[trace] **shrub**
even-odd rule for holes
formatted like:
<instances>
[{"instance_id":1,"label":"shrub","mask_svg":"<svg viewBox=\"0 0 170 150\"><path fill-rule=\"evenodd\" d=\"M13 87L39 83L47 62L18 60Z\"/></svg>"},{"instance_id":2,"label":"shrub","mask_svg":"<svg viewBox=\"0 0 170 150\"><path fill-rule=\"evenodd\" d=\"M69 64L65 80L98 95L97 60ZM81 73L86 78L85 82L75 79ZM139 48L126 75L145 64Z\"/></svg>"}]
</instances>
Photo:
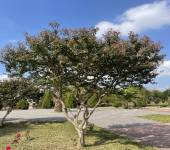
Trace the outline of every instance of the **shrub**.
<instances>
[{"instance_id":1,"label":"shrub","mask_svg":"<svg viewBox=\"0 0 170 150\"><path fill-rule=\"evenodd\" d=\"M68 93L67 91L64 95L64 102L66 106L66 107L71 108L74 106L74 96L72 92L70 90Z\"/></svg>"},{"instance_id":2,"label":"shrub","mask_svg":"<svg viewBox=\"0 0 170 150\"><path fill-rule=\"evenodd\" d=\"M42 109L43 108L48 109L53 107L54 105L54 103L52 99L53 98L52 95L51 91L47 90L47 92L46 90L43 96L41 101L40 101Z\"/></svg>"},{"instance_id":3,"label":"shrub","mask_svg":"<svg viewBox=\"0 0 170 150\"><path fill-rule=\"evenodd\" d=\"M38 102L36 109L37 108L42 108L42 97Z\"/></svg>"},{"instance_id":4,"label":"shrub","mask_svg":"<svg viewBox=\"0 0 170 150\"><path fill-rule=\"evenodd\" d=\"M19 109L23 109L24 110L29 108L29 103L25 100L21 99L23 100L19 100L16 105L16 108Z\"/></svg>"},{"instance_id":5,"label":"shrub","mask_svg":"<svg viewBox=\"0 0 170 150\"><path fill-rule=\"evenodd\" d=\"M160 107L168 107L168 104L160 104Z\"/></svg>"},{"instance_id":6,"label":"shrub","mask_svg":"<svg viewBox=\"0 0 170 150\"><path fill-rule=\"evenodd\" d=\"M118 95L114 94L111 94L103 98L103 102L105 105L103 106L110 106L117 107L121 107L122 105L122 101L120 97Z\"/></svg>"},{"instance_id":7,"label":"shrub","mask_svg":"<svg viewBox=\"0 0 170 150\"><path fill-rule=\"evenodd\" d=\"M137 99L134 103L135 103L135 106L133 107L139 107L137 108L144 107L147 105L145 101L141 99Z\"/></svg>"},{"instance_id":8,"label":"shrub","mask_svg":"<svg viewBox=\"0 0 170 150\"><path fill-rule=\"evenodd\" d=\"M113 100L112 106L115 107L122 107L122 102L119 100L115 100L114 102Z\"/></svg>"}]
</instances>

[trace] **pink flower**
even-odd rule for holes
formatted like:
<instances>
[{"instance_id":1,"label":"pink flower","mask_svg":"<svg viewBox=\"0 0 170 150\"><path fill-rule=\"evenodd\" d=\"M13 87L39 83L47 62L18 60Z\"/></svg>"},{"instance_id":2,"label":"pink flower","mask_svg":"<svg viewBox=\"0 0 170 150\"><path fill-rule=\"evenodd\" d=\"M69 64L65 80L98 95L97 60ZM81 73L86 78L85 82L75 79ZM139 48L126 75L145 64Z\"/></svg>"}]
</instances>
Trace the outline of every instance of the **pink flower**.
<instances>
[{"instance_id":1,"label":"pink flower","mask_svg":"<svg viewBox=\"0 0 170 150\"><path fill-rule=\"evenodd\" d=\"M11 148L9 144L6 145L6 150L11 150Z\"/></svg>"}]
</instances>

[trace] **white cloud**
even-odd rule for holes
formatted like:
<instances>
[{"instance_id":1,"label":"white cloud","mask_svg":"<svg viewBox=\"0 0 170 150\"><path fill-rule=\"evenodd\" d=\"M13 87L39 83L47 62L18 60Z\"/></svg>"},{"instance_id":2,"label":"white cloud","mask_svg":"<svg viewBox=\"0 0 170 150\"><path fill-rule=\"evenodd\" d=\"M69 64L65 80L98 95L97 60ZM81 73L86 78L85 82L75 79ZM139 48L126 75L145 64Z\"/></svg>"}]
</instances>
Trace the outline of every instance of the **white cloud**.
<instances>
[{"instance_id":1,"label":"white cloud","mask_svg":"<svg viewBox=\"0 0 170 150\"><path fill-rule=\"evenodd\" d=\"M8 76L4 74L1 74L0 76L0 80L7 80L8 78Z\"/></svg>"},{"instance_id":2,"label":"white cloud","mask_svg":"<svg viewBox=\"0 0 170 150\"><path fill-rule=\"evenodd\" d=\"M170 60L168 60L164 61L164 63L159 67L158 71L160 72L159 77L165 76L169 76L170 78Z\"/></svg>"},{"instance_id":3,"label":"white cloud","mask_svg":"<svg viewBox=\"0 0 170 150\"><path fill-rule=\"evenodd\" d=\"M99 22L96 26L99 30L97 34L98 37L101 37L107 30L111 29L115 30L120 31L122 35L126 36L129 32L129 31L133 31L138 33L149 29L158 29L162 27L167 25L170 26L170 0L164 0L160 1L157 1L153 3L147 4L146 4L129 9L120 16L118 18L119 23L104 21Z\"/></svg>"},{"instance_id":4,"label":"white cloud","mask_svg":"<svg viewBox=\"0 0 170 150\"><path fill-rule=\"evenodd\" d=\"M9 40L9 43L14 43L14 44L18 42L18 40Z\"/></svg>"}]
</instances>

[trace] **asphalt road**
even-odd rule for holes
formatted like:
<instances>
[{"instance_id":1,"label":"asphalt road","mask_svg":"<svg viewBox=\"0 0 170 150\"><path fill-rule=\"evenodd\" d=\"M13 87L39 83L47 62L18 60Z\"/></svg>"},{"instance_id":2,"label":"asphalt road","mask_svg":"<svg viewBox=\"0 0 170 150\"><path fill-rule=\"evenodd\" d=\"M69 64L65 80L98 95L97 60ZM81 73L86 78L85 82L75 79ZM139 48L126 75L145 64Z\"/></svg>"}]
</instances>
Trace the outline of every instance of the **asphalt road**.
<instances>
[{"instance_id":1,"label":"asphalt road","mask_svg":"<svg viewBox=\"0 0 170 150\"><path fill-rule=\"evenodd\" d=\"M151 124L156 123L156 122L137 117L149 114L170 114L170 110L168 111L163 111L140 109L125 109L105 108L98 108L92 116L91 115L90 122L95 124L98 126L103 127L109 129L113 126L126 126L136 124ZM12 111L8 117L7 116L7 121L14 122L25 121L29 120L34 121L61 121L65 120L64 114L62 113L57 113L52 109L35 109L31 110L16 110ZM0 111L0 117L1 119L3 115L5 112L4 111Z\"/></svg>"}]
</instances>

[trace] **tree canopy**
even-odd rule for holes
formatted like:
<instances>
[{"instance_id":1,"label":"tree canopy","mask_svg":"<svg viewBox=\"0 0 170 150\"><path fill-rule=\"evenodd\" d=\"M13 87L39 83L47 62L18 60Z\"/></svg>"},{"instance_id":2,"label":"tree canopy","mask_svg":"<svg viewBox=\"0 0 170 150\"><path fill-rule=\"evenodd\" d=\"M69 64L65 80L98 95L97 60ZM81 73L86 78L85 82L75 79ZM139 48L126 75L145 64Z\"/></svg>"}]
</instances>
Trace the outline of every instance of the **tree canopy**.
<instances>
[{"instance_id":1,"label":"tree canopy","mask_svg":"<svg viewBox=\"0 0 170 150\"><path fill-rule=\"evenodd\" d=\"M59 23L50 23L51 29L45 29L36 35L29 35L28 32L25 36L25 42L20 43L16 46L9 46L5 47L1 62L5 64L7 70L12 77L17 75L30 78L40 85L49 88L53 91L54 97L62 104L66 117L75 127L79 134L81 146L85 143L83 138L84 131L87 127L88 120L105 95L119 90L129 86L140 86L152 82L157 75L156 70L164 56L160 53L161 47L159 43L154 42L147 36L140 37L132 32L130 32L128 38L122 38L119 32L109 31L100 39L96 38L97 29L93 28L69 29L65 28L65 29L60 28ZM70 86L74 91L74 97L77 103L78 110L76 115L71 115L70 109L65 106L63 99L63 91ZM97 94L97 102L93 109L90 111L87 105L88 101L93 94ZM79 119L81 111L83 118Z\"/></svg>"},{"instance_id":2,"label":"tree canopy","mask_svg":"<svg viewBox=\"0 0 170 150\"><path fill-rule=\"evenodd\" d=\"M27 80L25 80L17 78L13 78L5 81L0 81L0 101L1 109L6 107L7 111L5 115L2 119L0 125L1 126L3 125L4 121L7 116L13 109L20 100L24 100L26 101L30 99L36 101L34 100L38 100L39 96L41 95L38 88L32 83Z\"/></svg>"}]
</instances>

